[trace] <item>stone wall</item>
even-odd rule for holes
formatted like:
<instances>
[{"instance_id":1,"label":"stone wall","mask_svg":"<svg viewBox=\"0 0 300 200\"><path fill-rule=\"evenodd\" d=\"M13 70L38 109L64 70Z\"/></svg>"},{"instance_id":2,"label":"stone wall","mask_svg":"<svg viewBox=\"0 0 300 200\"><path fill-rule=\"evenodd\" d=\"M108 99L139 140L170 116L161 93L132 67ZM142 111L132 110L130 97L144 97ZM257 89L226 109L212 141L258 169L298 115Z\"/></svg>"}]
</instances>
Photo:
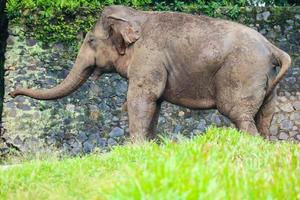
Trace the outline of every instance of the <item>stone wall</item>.
<instances>
[{"instance_id":1,"label":"stone wall","mask_svg":"<svg viewBox=\"0 0 300 200\"><path fill-rule=\"evenodd\" d=\"M3 121L7 131L6 138L25 151L41 144L53 145L75 154L91 151L95 148L105 149L110 146L123 142L128 134L127 112L122 112L122 105L126 98L127 82L117 74L106 75L97 80L90 80L77 91L68 97L53 101L39 101L24 97L10 98L7 94L12 88L23 87L48 88L57 84L66 76L74 61L76 52L58 42L54 44L44 44L32 38L27 37L22 25L10 24L6 50L5 97L3 117ZM283 8L272 8L244 9L238 20L257 30L282 49L289 53L293 59L293 65L288 74L279 86L276 113L271 128L272 135L270 140L300 140L300 7ZM189 137L202 132L212 124L219 126L233 126L230 121L215 110L195 111L169 104L164 102L159 119L158 132L167 135L183 134Z\"/></svg>"}]
</instances>

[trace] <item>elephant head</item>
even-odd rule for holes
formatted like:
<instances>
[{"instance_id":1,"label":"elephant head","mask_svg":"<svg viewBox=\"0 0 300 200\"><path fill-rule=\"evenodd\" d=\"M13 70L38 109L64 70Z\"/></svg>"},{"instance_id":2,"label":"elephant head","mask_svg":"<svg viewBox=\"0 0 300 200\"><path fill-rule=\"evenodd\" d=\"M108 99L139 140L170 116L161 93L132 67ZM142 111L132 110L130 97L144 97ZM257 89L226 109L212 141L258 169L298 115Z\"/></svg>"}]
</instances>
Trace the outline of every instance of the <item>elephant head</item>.
<instances>
[{"instance_id":1,"label":"elephant head","mask_svg":"<svg viewBox=\"0 0 300 200\"><path fill-rule=\"evenodd\" d=\"M50 100L64 97L70 94L80 87L92 74L97 72L99 76L104 73L114 72L118 72L125 76L127 69L122 68L124 64L124 58L129 59L134 43L138 40L141 35L141 28L146 19L146 17L140 12L133 9L121 6L112 6L104 9L100 18L91 31L87 33L85 38L81 46L74 65L73 67L65 79L58 85L50 89L31 89L19 88L9 94L13 97L20 95L23 95L42 100Z\"/></svg>"}]
</instances>

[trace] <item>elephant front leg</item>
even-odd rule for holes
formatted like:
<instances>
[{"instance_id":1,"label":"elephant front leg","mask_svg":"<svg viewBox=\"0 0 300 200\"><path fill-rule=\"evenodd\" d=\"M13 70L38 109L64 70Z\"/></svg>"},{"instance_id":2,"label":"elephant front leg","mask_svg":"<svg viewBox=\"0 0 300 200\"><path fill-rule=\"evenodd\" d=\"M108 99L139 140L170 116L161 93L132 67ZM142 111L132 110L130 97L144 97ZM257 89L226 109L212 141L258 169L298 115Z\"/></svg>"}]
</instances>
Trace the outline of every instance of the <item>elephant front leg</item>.
<instances>
[{"instance_id":1,"label":"elephant front leg","mask_svg":"<svg viewBox=\"0 0 300 200\"><path fill-rule=\"evenodd\" d=\"M143 63L132 63L129 73L129 82L127 98L127 104L129 120L129 127L130 135L132 142L140 142L154 137L155 127L157 123L160 106L160 98L165 88L167 79L167 72L164 67L159 64L154 64L150 62L154 61L158 61L158 59L152 59L147 61L143 60L137 60ZM143 59L143 56L138 57Z\"/></svg>"},{"instance_id":2,"label":"elephant front leg","mask_svg":"<svg viewBox=\"0 0 300 200\"><path fill-rule=\"evenodd\" d=\"M129 81L129 85L127 97L127 104L129 120L129 129L132 142L140 142L146 139L153 139L156 127L159 114L160 106L161 102L159 100L162 94L165 87L166 79L165 70L161 74L163 80L159 82L154 79L150 76L145 76L141 78Z\"/></svg>"},{"instance_id":3,"label":"elephant front leg","mask_svg":"<svg viewBox=\"0 0 300 200\"><path fill-rule=\"evenodd\" d=\"M159 109L156 102L149 97L150 96L144 95L143 96L135 97L131 99L128 99L128 105L129 125L130 135L132 142L141 142L147 139L147 138L152 139L154 135L154 131L155 129L153 126L157 124L153 121L157 121L157 110Z\"/></svg>"}]
</instances>

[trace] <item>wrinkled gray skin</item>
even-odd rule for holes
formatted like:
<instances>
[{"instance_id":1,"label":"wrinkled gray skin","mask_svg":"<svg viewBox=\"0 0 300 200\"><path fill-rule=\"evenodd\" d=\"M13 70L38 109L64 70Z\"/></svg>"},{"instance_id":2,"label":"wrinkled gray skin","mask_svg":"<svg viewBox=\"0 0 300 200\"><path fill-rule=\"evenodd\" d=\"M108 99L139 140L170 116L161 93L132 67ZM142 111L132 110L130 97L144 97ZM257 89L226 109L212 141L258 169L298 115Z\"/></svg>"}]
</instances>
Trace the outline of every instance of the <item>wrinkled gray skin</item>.
<instances>
[{"instance_id":1,"label":"wrinkled gray skin","mask_svg":"<svg viewBox=\"0 0 300 200\"><path fill-rule=\"evenodd\" d=\"M166 101L193 109L201 109L216 108L234 122L239 129L255 135L259 132L265 135L270 134L268 130L274 111L275 87L287 71L291 61L289 55L275 47L256 31L240 24L229 21L200 16L168 12L147 12L139 11L123 6L112 6L104 9L100 18L94 28L87 34L79 52L75 65L63 82L54 88L44 90L18 89L10 93L12 97L19 95L25 95L37 99L49 100L65 97L81 86L92 73L99 75L105 73L116 72L129 79L127 103L129 118L130 135L133 141L140 141L148 137L153 139L161 102ZM280 72L276 74L275 66L280 66Z\"/></svg>"}]
</instances>

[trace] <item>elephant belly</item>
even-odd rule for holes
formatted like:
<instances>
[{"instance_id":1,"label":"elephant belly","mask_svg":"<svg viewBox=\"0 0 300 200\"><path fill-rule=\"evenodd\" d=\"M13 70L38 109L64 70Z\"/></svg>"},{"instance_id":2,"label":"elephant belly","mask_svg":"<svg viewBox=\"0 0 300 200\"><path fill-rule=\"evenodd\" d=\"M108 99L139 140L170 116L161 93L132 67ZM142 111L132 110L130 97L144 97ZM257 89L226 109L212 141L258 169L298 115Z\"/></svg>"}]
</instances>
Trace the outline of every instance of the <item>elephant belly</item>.
<instances>
[{"instance_id":1,"label":"elephant belly","mask_svg":"<svg viewBox=\"0 0 300 200\"><path fill-rule=\"evenodd\" d=\"M162 96L163 100L167 101L171 103L189 108L194 109L204 109L215 108L216 104L215 105L215 100L210 93L214 92L210 89L209 85L198 84L192 81L191 81L187 83L175 84L170 84L170 82L167 83L165 90Z\"/></svg>"}]
</instances>

